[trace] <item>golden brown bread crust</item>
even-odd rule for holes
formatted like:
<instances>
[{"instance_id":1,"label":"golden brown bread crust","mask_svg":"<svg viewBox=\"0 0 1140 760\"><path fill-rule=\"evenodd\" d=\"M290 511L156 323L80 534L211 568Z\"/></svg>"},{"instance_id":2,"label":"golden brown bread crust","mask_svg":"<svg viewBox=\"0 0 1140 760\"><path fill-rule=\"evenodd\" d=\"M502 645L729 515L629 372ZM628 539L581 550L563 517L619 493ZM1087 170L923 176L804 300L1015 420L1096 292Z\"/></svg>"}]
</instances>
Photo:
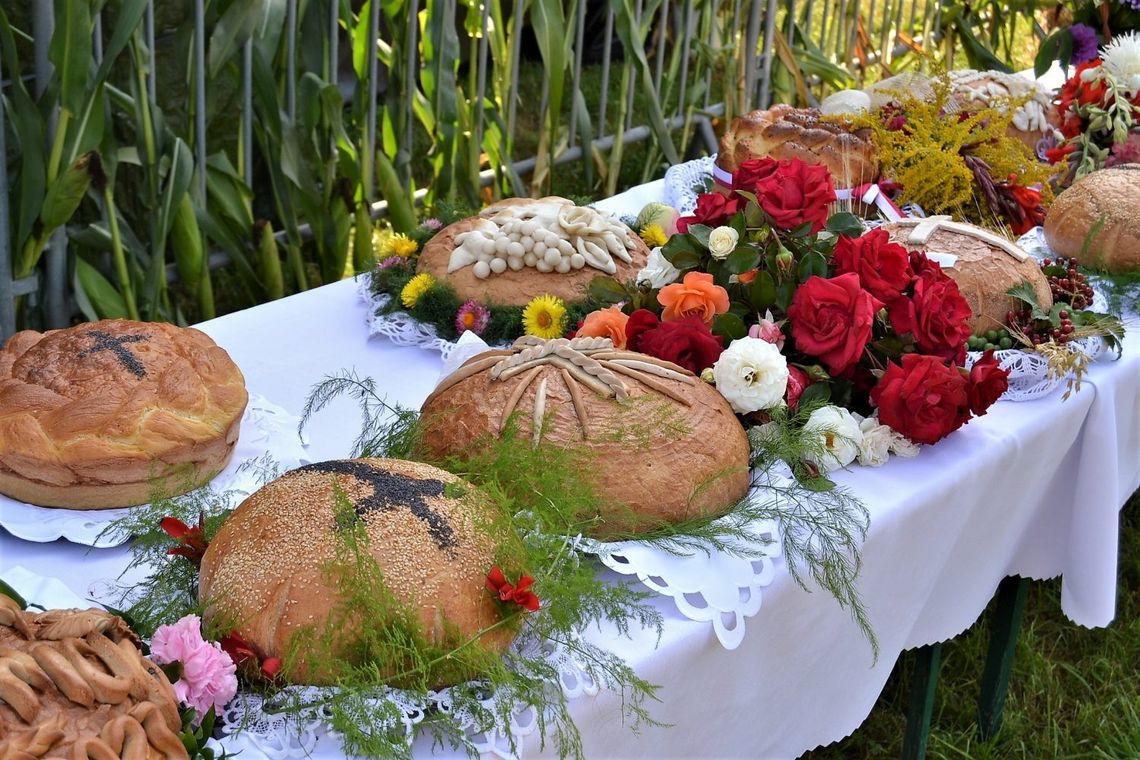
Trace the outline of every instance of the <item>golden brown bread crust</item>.
<instances>
[{"instance_id":1,"label":"golden brown bread crust","mask_svg":"<svg viewBox=\"0 0 1140 760\"><path fill-rule=\"evenodd\" d=\"M449 283L461 299L472 299L488 305L524 306L537 296L550 294L572 303L584 299L589 281L603 273L589 266L563 274L554 272L545 274L529 266L517 271L509 269L484 279L476 278L470 265L448 274L449 257L456 247L454 237L471 229L479 217L486 217L507 207L539 202L529 198L510 198L488 207L477 216L456 222L443 229L425 245L418 262L417 271L429 273L439 281ZM632 264L616 259L617 273L613 276L620 281L632 280L646 264L649 252L648 246L631 230L629 236L635 247L630 251Z\"/></svg>"},{"instance_id":2,"label":"golden brown bread crust","mask_svg":"<svg viewBox=\"0 0 1140 760\"><path fill-rule=\"evenodd\" d=\"M826 166L831 173L837 188L848 188L875 181L879 175L879 161L868 129L853 129L849 123L839 119L823 119L818 109L798 109L785 104L778 104L767 110L759 110L737 117L722 138L717 163L724 171L733 172L746 160L769 156L778 160L797 158L807 163Z\"/></svg>"},{"instance_id":3,"label":"golden brown bread crust","mask_svg":"<svg viewBox=\"0 0 1140 760\"><path fill-rule=\"evenodd\" d=\"M946 229L936 230L925 245L910 243L908 238L913 228L913 219L911 225L893 223L882 225L892 240L912 250L952 254L957 257L955 266L943 269L958 285L959 289L968 302L973 313L971 324L974 335L1004 327L1007 312L1019 308L1021 301L1005 294L1009 289L1027 281L1033 286L1039 302L1046 309L1051 308L1053 301L1048 281L1034 259L1030 256L1021 261L978 237ZM988 232L970 225L966 225L983 233Z\"/></svg>"},{"instance_id":4,"label":"golden brown bread crust","mask_svg":"<svg viewBox=\"0 0 1140 760\"><path fill-rule=\"evenodd\" d=\"M628 389L626 401L604 395L578 379L577 372L554 363L520 364L522 368L504 380L492 378L494 362L513 358L500 351L477 355L441 384L423 405L424 445L434 457L460 456L473 451L481 437L499 435L506 417L515 412L522 442L531 438L538 396L544 399L539 419L546 419L541 441L582 450L592 458L587 468L599 493L615 507L603 513L596 535L603 536L726 511L746 495L749 485L749 448L746 434L726 401L717 391L678 366L640 354L614 351L608 339L583 339L542 342L532 339L531 345L581 346L583 340L608 345L609 350L589 355L610 372L610 376L598 375L604 383L614 378ZM667 377L643 371L621 371L646 364L666 369ZM626 364L625 368L607 359L609 355ZM582 362L581 369L590 371L590 363Z\"/></svg>"},{"instance_id":5,"label":"golden brown bread crust","mask_svg":"<svg viewBox=\"0 0 1140 760\"><path fill-rule=\"evenodd\" d=\"M474 500L450 498L442 493L443 485L459 481L455 476L426 464L386 459L362 459L320 463L289 472L249 496L225 522L202 559L199 583L200 599L208 605L206 618L234 629L265 657L288 657L293 637L306 628L321 637L342 595L325 570L336 557L336 488L341 489L366 523L371 556L376 560L386 586L398 603L409 605L417 612L427 638L438 645L453 641L445 634L444 620L464 640L501 619L496 601L484 587L494 561L494 545L486 533L487 515L474 513ZM309 661L306 653L283 674L293 683L324 684L334 677L327 663ZM501 652L510 641L511 632L502 628L484 635L479 645ZM337 635L337 645L347 645L354 639L352 629ZM384 626L385 620L366 620L358 625Z\"/></svg>"},{"instance_id":6,"label":"golden brown bread crust","mask_svg":"<svg viewBox=\"0 0 1140 760\"><path fill-rule=\"evenodd\" d=\"M225 466L234 448L248 397L241 372L225 352L201 331L166 324L108 320L47 332L23 331L11 337L0 352L0 492L22 501L43 506L98 509L146 503L157 487L172 496L207 482Z\"/></svg>"},{"instance_id":7,"label":"golden brown bread crust","mask_svg":"<svg viewBox=\"0 0 1140 760\"><path fill-rule=\"evenodd\" d=\"M136 639L121 619L100 610L53 610L39 614L23 611L9 598L0 594L0 757L105 757L156 760L188 757L178 735L181 727L175 694L163 671L141 655Z\"/></svg>"},{"instance_id":8,"label":"golden brown bread crust","mask_svg":"<svg viewBox=\"0 0 1140 760\"><path fill-rule=\"evenodd\" d=\"M1115 273L1130 271L1140 267L1140 164L1127 164L1094 172L1087 175L1059 194L1047 212L1044 225L1045 238L1051 249L1062 256L1071 257L1086 265L1101 267ZM1090 242L1086 253L1082 254L1086 237L1097 223L1103 224Z\"/></svg>"}]
</instances>

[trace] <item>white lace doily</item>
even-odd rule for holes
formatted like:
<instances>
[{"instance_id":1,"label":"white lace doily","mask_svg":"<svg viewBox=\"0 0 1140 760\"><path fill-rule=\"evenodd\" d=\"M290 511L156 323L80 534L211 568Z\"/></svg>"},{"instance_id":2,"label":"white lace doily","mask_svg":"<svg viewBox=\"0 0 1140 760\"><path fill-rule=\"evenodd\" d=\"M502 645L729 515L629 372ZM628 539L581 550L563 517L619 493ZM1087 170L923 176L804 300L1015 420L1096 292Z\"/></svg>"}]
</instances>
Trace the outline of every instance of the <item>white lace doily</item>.
<instances>
[{"instance_id":1,"label":"white lace doily","mask_svg":"<svg viewBox=\"0 0 1140 760\"><path fill-rule=\"evenodd\" d=\"M342 755L340 736L333 729L329 712L319 705L330 687L293 687L287 690L290 697L298 697L317 706L287 716L277 711L269 699L255 694L240 694L224 710L222 716L230 733L218 745L229 750L252 750L273 758L298 758ZM495 702L491 694L479 702L495 717L492 725L481 724L479 718L456 704L449 688L431 692L423 699L404 691L385 687L377 692L374 704L378 708L395 709L396 718L390 728L403 733L409 745L414 741L417 729L431 713L442 713L453 717L477 753L510 759L512 737L517 749L521 747L524 739L537 731L539 721L534 707L518 702L506 721L494 710ZM520 645L517 640L512 647L526 655L541 657L558 671L558 686L567 699L596 695L600 689L585 666L565 647L547 642L540 646L532 642Z\"/></svg>"},{"instance_id":2,"label":"white lace doily","mask_svg":"<svg viewBox=\"0 0 1140 760\"><path fill-rule=\"evenodd\" d=\"M415 346L430 350L438 351L445 360L456 347L456 343L440 338L434 326L420 322L409 314L399 310L388 313L379 313L390 303L391 295L374 293L371 288L371 274L366 274L358 277L358 296L367 306L366 317L370 338L379 336L386 338L397 346Z\"/></svg>"},{"instance_id":3,"label":"white lace doily","mask_svg":"<svg viewBox=\"0 0 1140 760\"><path fill-rule=\"evenodd\" d=\"M243 463L262 457L268 453L282 469L291 469L310 462L296 431L299 419L258 394L251 394L241 424L239 438L229 464L209 485L240 501L259 487L261 482L253 468L243 467ZM131 508L96 510L77 510L34 506L0 495L0 526L16 537L27 541L48 542L63 538L74 543L100 548L118 545L127 540L127 536L101 535L108 525L126 515Z\"/></svg>"},{"instance_id":4,"label":"white lace doily","mask_svg":"<svg viewBox=\"0 0 1140 760\"><path fill-rule=\"evenodd\" d=\"M1018 349L996 350L995 356L1003 368L1009 371L1009 388L1000 400L1017 401L1030 401L1049 395L1067 381L1068 376L1050 377L1048 361L1040 354ZM1040 261L1054 256L1044 241L1043 228L1037 227L1020 237L1016 242L1019 247ZM1090 337L1066 344L1069 351L1079 351L1085 354L1089 361L1094 361L1109 353L1105 343L1100 337ZM1094 297L1090 309L1100 312L1107 312L1107 301L1101 292L1094 290ZM967 354L965 365L969 369L984 354L975 351Z\"/></svg>"},{"instance_id":5,"label":"white lace doily","mask_svg":"<svg viewBox=\"0 0 1140 760\"><path fill-rule=\"evenodd\" d=\"M666 171L664 179L664 202L675 209L682 215L689 215L695 210L697 198L712 176L716 158L716 154L670 166Z\"/></svg>"}]
</instances>

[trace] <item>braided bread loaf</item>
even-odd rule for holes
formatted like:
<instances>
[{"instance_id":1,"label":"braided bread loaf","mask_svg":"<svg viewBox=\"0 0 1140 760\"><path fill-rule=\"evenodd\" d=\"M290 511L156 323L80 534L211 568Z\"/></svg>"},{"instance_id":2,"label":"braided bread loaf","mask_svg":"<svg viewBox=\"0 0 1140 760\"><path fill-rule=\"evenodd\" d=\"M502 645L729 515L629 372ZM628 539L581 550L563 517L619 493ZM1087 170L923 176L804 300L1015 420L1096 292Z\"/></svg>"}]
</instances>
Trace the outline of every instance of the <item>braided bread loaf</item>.
<instances>
[{"instance_id":1,"label":"braided bread loaf","mask_svg":"<svg viewBox=\"0 0 1140 760\"><path fill-rule=\"evenodd\" d=\"M834 179L836 188L848 188L875 181L880 173L877 154L867 129L858 130L837 118L824 120L817 109L798 109L786 104L778 104L767 110L750 112L734 119L721 141L717 164L723 171L734 172L746 160L768 156L778 160L797 158L807 163L826 166Z\"/></svg>"},{"instance_id":2,"label":"braided bread loaf","mask_svg":"<svg viewBox=\"0 0 1140 760\"><path fill-rule=\"evenodd\" d=\"M141 655L137 640L121 619L99 610L53 610L40 614L22 611L12 599L0 593L0 758L61 757L83 759L129 758L133 760L153 760L188 757L178 735L181 725L174 691L162 670Z\"/></svg>"},{"instance_id":3,"label":"braided bread loaf","mask_svg":"<svg viewBox=\"0 0 1140 760\"><path fill-rule=\"evenodd\" d=\"M47 332L23 331L11 337L0 353L0 492L23 501L49 507L100 508L127 506L146 502L156 487L173 496L207 482L225 466L238 439L239 425L248 397L241 372L225 352L201 331L165 324L110 320Z\"/></svg>"},{"instance_id":4,"label":"braided bread loaf","mask_svg":"<svg viewBox=\"0 0 1140 760\"><path fill-rule=\"evenodd\" d=\"M639 353L615 349L608 338L589 337L545 341L525 335L508 351L491 351L474 357L442 381L422 406L423 444L431 456L441 458L470 456L483 436L499 436L513 414L518 418L520 444L570 446L590 457L582 472L611 507L604 510L597 535L649 529L657 525L725 511L746 495L749 484L749 447L744 430L720 393L677 365Z\"/></svg>"}]
</instances>

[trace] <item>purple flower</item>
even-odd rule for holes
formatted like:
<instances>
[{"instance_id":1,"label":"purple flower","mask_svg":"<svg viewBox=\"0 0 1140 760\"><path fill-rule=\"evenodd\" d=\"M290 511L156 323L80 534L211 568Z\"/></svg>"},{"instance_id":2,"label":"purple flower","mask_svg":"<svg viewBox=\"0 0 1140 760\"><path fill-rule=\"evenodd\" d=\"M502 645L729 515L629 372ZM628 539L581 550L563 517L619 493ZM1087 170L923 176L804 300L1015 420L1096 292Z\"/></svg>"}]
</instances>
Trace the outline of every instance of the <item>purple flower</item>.
<instances>
[{"instance_id":1,"label":"purple flower","mask_svg":"<svg viewBox=\"0 0 1140 760\"><path fill-rule=\"evenodd\" d=\"M437 218L432 217L427 219L422 223L422 227L429 230L438 231L443 227L442 221Z\"/></svg>"},{"instance_id":2,"label":"purple flower","mask_svg":"<svg viewBox=\"0 0 1140 760\"><path fill-rule=\"evenodd\" d=\"M387 268L405 263L405 258L398 256L390 256L380 261L377 265L377 269L382 270Z\"/></svg>"},{"instance_id":3,"label":"purple flower","mask_svg":"<svg viewBox=\"0 0 1140 760\"><path fill-rule=\"evenodd\" d=\"M457 331L461 335L468 330L478 336L486 329L491 317L489 310L484 306L473 300L468 300L458 309L454 323Z\"/></svg>"},{"instance_id":4,"label":"purple flower","mask_svg":"<svg viewBox=\"0 0 1140 760\"><path fill-rule=\"evenodd\" d=\"M1121 5L1128 6L1133 10L1140 11L1140 0L1121 0Z\"/></svg>"},{"instance_id":5,"label":"purple flower","mask_svg":"<svg viewBox=\"0 0 1140 760\"><path fill-rule=\"evenodd\" d=\"M1070 61L1071 65L1078 65L1096 58L1098 48L1096 31L1091 27L1082 23L1076 23L1069 27L1070 34L1072 38L1072 55ZM1140 4L1140 0L1132 0L1132 1Z\"/></svg>"}]
</instances>

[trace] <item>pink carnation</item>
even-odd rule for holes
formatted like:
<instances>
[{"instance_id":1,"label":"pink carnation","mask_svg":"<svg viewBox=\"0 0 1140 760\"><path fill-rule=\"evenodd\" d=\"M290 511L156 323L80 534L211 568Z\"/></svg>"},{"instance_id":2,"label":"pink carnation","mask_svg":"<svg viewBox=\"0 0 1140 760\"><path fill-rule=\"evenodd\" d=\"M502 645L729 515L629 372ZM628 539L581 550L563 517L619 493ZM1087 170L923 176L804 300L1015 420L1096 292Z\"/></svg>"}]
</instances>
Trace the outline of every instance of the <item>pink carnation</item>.
<instances>
[{"instance_id":1,"label":"pink carnation","mask_svg":"<svg viewBox=\"0 0 1140 760\"><path fill-rule=\"evenodd\" d=\"M1128 137L1126 141L1122 143L1114 144L1111 149L1111 153L1106 162L1106 167L1111 167L1124 164L1133 163L1140 163L1140 132L1133 132Z\"/></svg>"},{"instance_id":2,"label":"pink carnation","mask_svg":"<svg viewBox=\"0 0 1140 760\"><path fill-rule=\"evenodd\" d=\"M427 219L422 223L422 227L429 230L436 231L442 229L443 225L442 221L437 218L432 217Z\"/></svg>"},{"instance_id":3,"label":"pink carnation","mask_svg":"<svg viewBox=\"0 0 1140 760\"><path fill-rule=\"evenodd\" d=\"M182 703L196 711L198 723L212 706L217 713L237 694L236 668L232 660L217 643L202 639L200 618L195 615L189 615L171 625L159 626L151 642L151 660L161 665L176 663L181 664L181 676L173 685L176 696Z\"/></svg>"},{"instance_id":4,"label":"pink carnation","mask_svg":"<svg viewBox=\"0 0 1140 760\"><path fill-rule=\"evenodd\" d=\"M778 349L782 350L785 342L785 337L781 329L783 321L775 322L770 310L766 312L765 317L760 319L758 323L750 327L748 333L749 337L762 339L767 342L775 344Z\"/></svg>"}]
</instances>

